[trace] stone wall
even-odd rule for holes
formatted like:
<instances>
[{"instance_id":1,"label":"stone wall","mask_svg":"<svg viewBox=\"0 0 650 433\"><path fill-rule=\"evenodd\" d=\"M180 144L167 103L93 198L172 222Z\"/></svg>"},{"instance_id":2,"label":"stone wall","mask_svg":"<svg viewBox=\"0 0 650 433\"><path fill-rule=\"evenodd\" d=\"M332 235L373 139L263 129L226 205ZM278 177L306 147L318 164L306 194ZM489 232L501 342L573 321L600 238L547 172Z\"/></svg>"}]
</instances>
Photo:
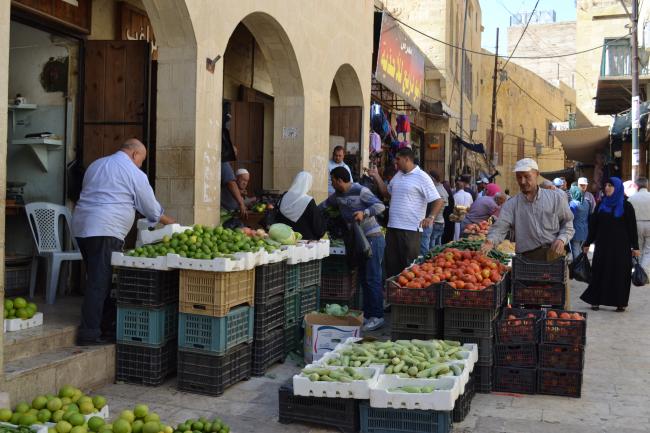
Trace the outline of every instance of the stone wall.
<instances>
[{"instance_id":1,"label":"stone wall","mask_svg":"<svg viewBox=\"0 0 650 433\"><path fill-rule=\"evenodd\" d=\"M0 2L0 40L5 42L0 43L0 65L8 65L9 59L10 12L10 2ZM5 247L5 198L6 191L3 187L0 191L0 305L4 305L4 269ZM4 104L8 99L8 71L6 67L0 70L0 99ZM6 140L2 140L3 145L0 145L0 185L6 185ZM7 137L7 110L3 108L0 112L0 137ZM4 373L3 350L3 336L0 332L0 384L2 381Z\"/></svg>"}]
</instances>

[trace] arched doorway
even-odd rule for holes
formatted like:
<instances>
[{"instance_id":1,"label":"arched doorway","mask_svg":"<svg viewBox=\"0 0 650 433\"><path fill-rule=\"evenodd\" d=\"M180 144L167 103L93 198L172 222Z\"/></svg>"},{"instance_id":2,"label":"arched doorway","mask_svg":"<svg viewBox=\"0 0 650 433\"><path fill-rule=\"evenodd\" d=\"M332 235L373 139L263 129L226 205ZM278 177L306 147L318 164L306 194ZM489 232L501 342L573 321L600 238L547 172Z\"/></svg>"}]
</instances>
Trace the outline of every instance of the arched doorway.
<instances>
[{"instance_id":1,"label":"arched doorway","mask_svg":"<svg viewBox=\"0 0 650 433\"><path fill-rule=\"evenodd\" d=\"M224 55L224 80L223 84L224 116L230 113L230 136L238 151L237 161L233 162L233 169L245 168L252 174L247 193L257 194L269 191L281 191L287 188L295 174L303 168L304 142L304 98L302 81L297 59L291 43L280 23L268 14L256 12L245 17L236 27L230 37Z\"/></svg>"},{"instance_id":2,"label":"arched doorway","mask_svg":"<svg viewBox=\"0 0 650 433\"><path fill-rule=\"evenodd\" d=\"M363 158L367 153L367 139L362 138L364 112L363 95L359 79L353 67L348 64L343 64L337 71L333 79L330 94L330 141L329 150L330 156L335 146L343 146L345 150L345 161L352 171L353 177L356 181L360 177Z\"/></svg>"}]
</instances>

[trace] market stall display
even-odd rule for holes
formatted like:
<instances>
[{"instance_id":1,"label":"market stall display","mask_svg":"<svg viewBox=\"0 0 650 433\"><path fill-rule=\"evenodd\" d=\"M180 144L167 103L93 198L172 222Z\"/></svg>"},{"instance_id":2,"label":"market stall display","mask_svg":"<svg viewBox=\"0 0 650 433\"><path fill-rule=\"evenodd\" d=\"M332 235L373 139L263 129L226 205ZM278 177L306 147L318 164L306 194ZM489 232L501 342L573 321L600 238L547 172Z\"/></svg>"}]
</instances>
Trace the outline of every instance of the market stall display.
<instances>
[{"instance_id":1,"label":"market stall display","mask_svg":"<svg viewBox=\"0 0 650 433\"><path fill-rule=\"evenodd\" d=\"M32 302L28 302L25 298L19 297L14 298L7 298L4 300L3 319L4 332L12 332L43 325L43 312L38 312L38 308L36 304Z\"/></svg>"}]
</instances>

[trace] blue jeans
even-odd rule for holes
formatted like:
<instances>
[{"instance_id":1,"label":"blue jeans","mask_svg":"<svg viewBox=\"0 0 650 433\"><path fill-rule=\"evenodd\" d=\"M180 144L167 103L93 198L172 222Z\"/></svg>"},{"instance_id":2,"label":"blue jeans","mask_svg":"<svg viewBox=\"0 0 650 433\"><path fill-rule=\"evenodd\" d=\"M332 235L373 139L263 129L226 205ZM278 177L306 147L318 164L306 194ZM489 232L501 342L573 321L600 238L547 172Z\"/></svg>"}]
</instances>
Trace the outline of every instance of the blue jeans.
<instances>
[{"instance_id":1,"label":"blue jeans","mask_svg":"<svg viewBox=\"0 0 650 433\"><path fill-rule=\"evenodd\" d=\"M575 260L582 251L582 246L584 242L585 241L575 240L571 240L570 243L571 251L573 260Z\"/></svg>"},{"instance_id":2,"label":"blue jeans","mask_svg":"<svg viewBox=\"0 0 650 433\"><path fill-rule=\"evenodd\" d=\"M434 223L433 226L423 229L421 240L420 251L420 255L426 254L429 250L438 245L441 245L442 236L444 231L444 223Z\"/></svg>"},{"instance_id":3,"label":"blue jeans","mask_svg":"<svg viewBox=\"0 0 650 433\"><path fill-rule=\"evenodd\" d=\"M366 318L374 317L381 318L384 316L383 309L383 268L382 268L385 246L385 240L382 234L377 236L369 236L368 239L371 247L372 255L360 268L360 275L363 292L363 311Z\"/></svg>"}]
</instances>

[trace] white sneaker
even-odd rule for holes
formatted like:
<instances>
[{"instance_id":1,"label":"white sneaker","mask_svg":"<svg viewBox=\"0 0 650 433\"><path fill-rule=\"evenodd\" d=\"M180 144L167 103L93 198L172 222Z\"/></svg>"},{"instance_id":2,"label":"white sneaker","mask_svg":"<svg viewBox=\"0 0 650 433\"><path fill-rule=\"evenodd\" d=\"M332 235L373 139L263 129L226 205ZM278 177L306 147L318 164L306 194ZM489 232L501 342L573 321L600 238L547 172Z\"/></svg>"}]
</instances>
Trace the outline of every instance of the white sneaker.
<instances>
[{"instance_id":1,"label":"white sneaker","mask_svg":"<svg viewBox=\"0 0 650 433\"><path fill-rule=\"evenodd\" d=\"M383 318L381 318L371 317L371 319L370 317L364 326L363 325L363 330L366 331L372 331L381 328L384 324L385 322Z\"/></svg>"}]
</instances>

